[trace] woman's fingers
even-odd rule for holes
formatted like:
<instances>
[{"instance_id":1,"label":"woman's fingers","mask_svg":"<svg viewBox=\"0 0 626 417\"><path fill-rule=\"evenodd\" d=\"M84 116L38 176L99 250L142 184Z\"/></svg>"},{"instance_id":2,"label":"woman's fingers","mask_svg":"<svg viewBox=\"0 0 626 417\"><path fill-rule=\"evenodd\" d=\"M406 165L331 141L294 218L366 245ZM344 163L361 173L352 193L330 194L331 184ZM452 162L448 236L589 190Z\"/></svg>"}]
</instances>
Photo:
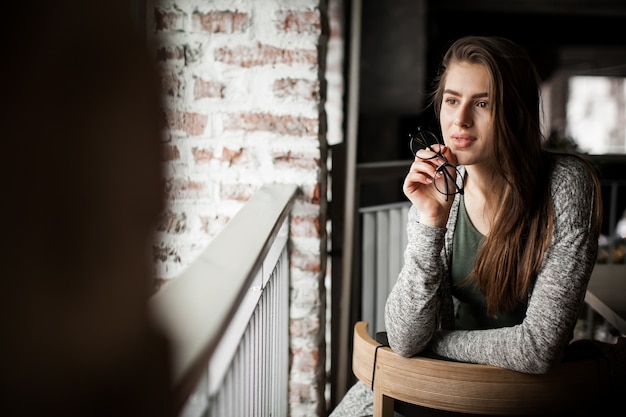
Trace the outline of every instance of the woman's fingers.
<instances>
[{"instance_id":1,"label":"woman's fingers","mask_svg":"<svg viewBox=\"0 0 626 417\"><path fill-rule=\"evenodd\" d=\"M412 203L420 212L420 222L439 227L444 227L448 216L452 201L449 197L454 186L453 182L457 172L450 164L445 153L450 153L448 148L444 146L434 145L429 149L422 149L417 152L403 183L403 192ZM456 163L456 159L452 154L451 156ZM448 171L449 168L454 172Z\"/></svg>"},{"instance_id":2,"label":"woman's fingers","mask_svg":"<svg viewBox=\"0 0 626 417\"><path fill-rule=\"evenodd\" d=\"M406 195L411 199L412 195L420 190L424 186L431 186L434 180L436 173L436 166L430 161L426 161L416 158L412 164L404 180L403 189Z\"/></svg>"},{"instance_id":3,"label":"woman's fingers","mask_svg":"<svg viewBox=\"0 0 626 417\"><path fill-rule=\"evenodd\" d=\"M427 159L415 158L415 159L410 168L409 173L418 173L423 175L431 180L430 183L434 179L437 174L438 168L445 162L436 156L432 159Z\"/></svg>"}]
</instances>

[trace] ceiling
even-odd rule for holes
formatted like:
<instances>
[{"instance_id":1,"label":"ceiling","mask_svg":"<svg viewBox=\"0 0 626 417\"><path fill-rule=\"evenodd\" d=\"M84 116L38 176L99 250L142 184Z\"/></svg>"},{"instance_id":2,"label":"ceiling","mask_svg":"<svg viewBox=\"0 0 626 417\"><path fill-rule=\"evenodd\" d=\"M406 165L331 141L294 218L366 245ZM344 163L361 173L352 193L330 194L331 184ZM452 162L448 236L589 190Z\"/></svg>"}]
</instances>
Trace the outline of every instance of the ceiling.
<instances>
[{"instance_id":1,"label":"ceiling","mask_svg":"<svg viewBox=\"0 0 626 417\"><path fill-rule=\"evenodd\" d=\"M457 0L429 0L428 5L428 35L429 41L428 62L437 62L443 50L455 39L466 34L497 34L511 38L524 45L532 55L542 76L547 77L556 69L564 67L605 70L610 69L611 74L626 76L626 0L475 0L471 1ZM431 73L434 69L432 63L428 68Z\"/></svg>"},{"instance_id":2,"label":"ceiling","mask_svg":"<svg viewBox=\"0 0 626 417\"><path fill-rule=\"evenodd\" d=\"M546 14L579 14L588 16L595 15L601 15L610 16L619 15L626 16L626 3L622 0L474 0L470 1L464 0L428 0L430 9L437 8L442 10L459 11L479 11L502 12L506 13L527 12Z\"/></svg>"}]
</instances>

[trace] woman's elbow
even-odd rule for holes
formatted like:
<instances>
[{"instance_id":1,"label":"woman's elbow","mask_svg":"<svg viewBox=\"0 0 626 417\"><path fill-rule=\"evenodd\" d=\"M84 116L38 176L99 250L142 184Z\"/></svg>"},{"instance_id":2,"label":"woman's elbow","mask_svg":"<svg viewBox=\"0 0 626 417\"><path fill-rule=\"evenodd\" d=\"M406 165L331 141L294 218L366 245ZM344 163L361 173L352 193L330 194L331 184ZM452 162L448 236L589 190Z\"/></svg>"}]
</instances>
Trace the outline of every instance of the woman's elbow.
<instances>
[{"instance_id":1,"label":"woman's elbow","mask_svg":"<svg viewBox=\"0 0 626 417\"><path fill-rule=\"evenodd\" d=\"M412 357L420 353L425 348L418 346L409 346L400 344L396 345L390 343L390 346L393 351L400 356L405 357Z\"/></svg>"},{"instance_id":2,"label":"woman's elbow","mask_svg":"<svg viewBox=\"0 0 626 417\"><path fill-rule=\"evenodd\" d=\"M417 355L426 349L430 340L431 336L420 335L396 334L392 332L388 332L388 337L389 345L394 352L400 356L407 357L411 357Z\"/></svg>"},{"instance_id":3,"label":"woman's elbow","mask_svg":"<svg viewBox=\"0 0 626 417\"><path fill-rule=\"evenodd\" d=\"M531 374L546 374L553 370L560 361L560 358L558 358L553 355L546 355L545 352L531 352L522 353L516 362L511 368L518 371Z\"/></svg>"}]
</instances>

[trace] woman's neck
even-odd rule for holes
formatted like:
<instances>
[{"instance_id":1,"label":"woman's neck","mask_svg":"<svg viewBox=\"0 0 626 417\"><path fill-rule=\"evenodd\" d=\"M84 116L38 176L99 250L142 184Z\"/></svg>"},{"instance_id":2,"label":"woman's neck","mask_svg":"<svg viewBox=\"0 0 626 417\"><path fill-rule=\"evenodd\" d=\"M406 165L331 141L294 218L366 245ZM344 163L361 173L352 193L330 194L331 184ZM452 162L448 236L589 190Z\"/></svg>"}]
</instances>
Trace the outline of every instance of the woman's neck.
<instances>
[{"instance_id":1,"label":"woman's neck","mask_svg":"<svg viewBox=\"0 0 626 417\"><path fill-rule=\"evenodd\" d=\"M464 186L465 190L470 189L471 193L481 195L485 201L499 201L504 179L492 169L485 167L473 165L474 166L466 166L466 176Z\"/></svg>"},{"instance_id":2,"label":"woman's neck","mask_svg":"<svg viewBox=\"0 0 626 417\"><path fill-rule=\"evenodd\" d=\"M475 166L468 166L466 169L466 176L464 186L464 195L466 210L472 223L482 235L487 235L491 227L495 213L500 202L503 179L492 170L482 169Z\"/></svg>"}]
</instances>

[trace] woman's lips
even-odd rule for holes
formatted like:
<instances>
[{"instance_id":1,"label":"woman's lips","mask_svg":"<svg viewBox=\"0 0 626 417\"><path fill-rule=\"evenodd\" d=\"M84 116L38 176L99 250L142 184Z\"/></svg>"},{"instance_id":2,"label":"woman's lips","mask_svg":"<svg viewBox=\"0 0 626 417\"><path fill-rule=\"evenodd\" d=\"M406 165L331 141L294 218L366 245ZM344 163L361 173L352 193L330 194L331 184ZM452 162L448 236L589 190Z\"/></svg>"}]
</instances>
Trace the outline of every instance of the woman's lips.
<instances>
[{"instance_id":1,"label":"woman's lips","mask_svg":"<svg viewBox=\"0 0 626 417\"><path fill-rule=\"evenodd\" d=\"M466 134L453 134L455 135L451 135L451 141L455 148L460 149L465 148L471 145L476 139L476 138L470 135Z\"/></svg>"}]
</instances>

